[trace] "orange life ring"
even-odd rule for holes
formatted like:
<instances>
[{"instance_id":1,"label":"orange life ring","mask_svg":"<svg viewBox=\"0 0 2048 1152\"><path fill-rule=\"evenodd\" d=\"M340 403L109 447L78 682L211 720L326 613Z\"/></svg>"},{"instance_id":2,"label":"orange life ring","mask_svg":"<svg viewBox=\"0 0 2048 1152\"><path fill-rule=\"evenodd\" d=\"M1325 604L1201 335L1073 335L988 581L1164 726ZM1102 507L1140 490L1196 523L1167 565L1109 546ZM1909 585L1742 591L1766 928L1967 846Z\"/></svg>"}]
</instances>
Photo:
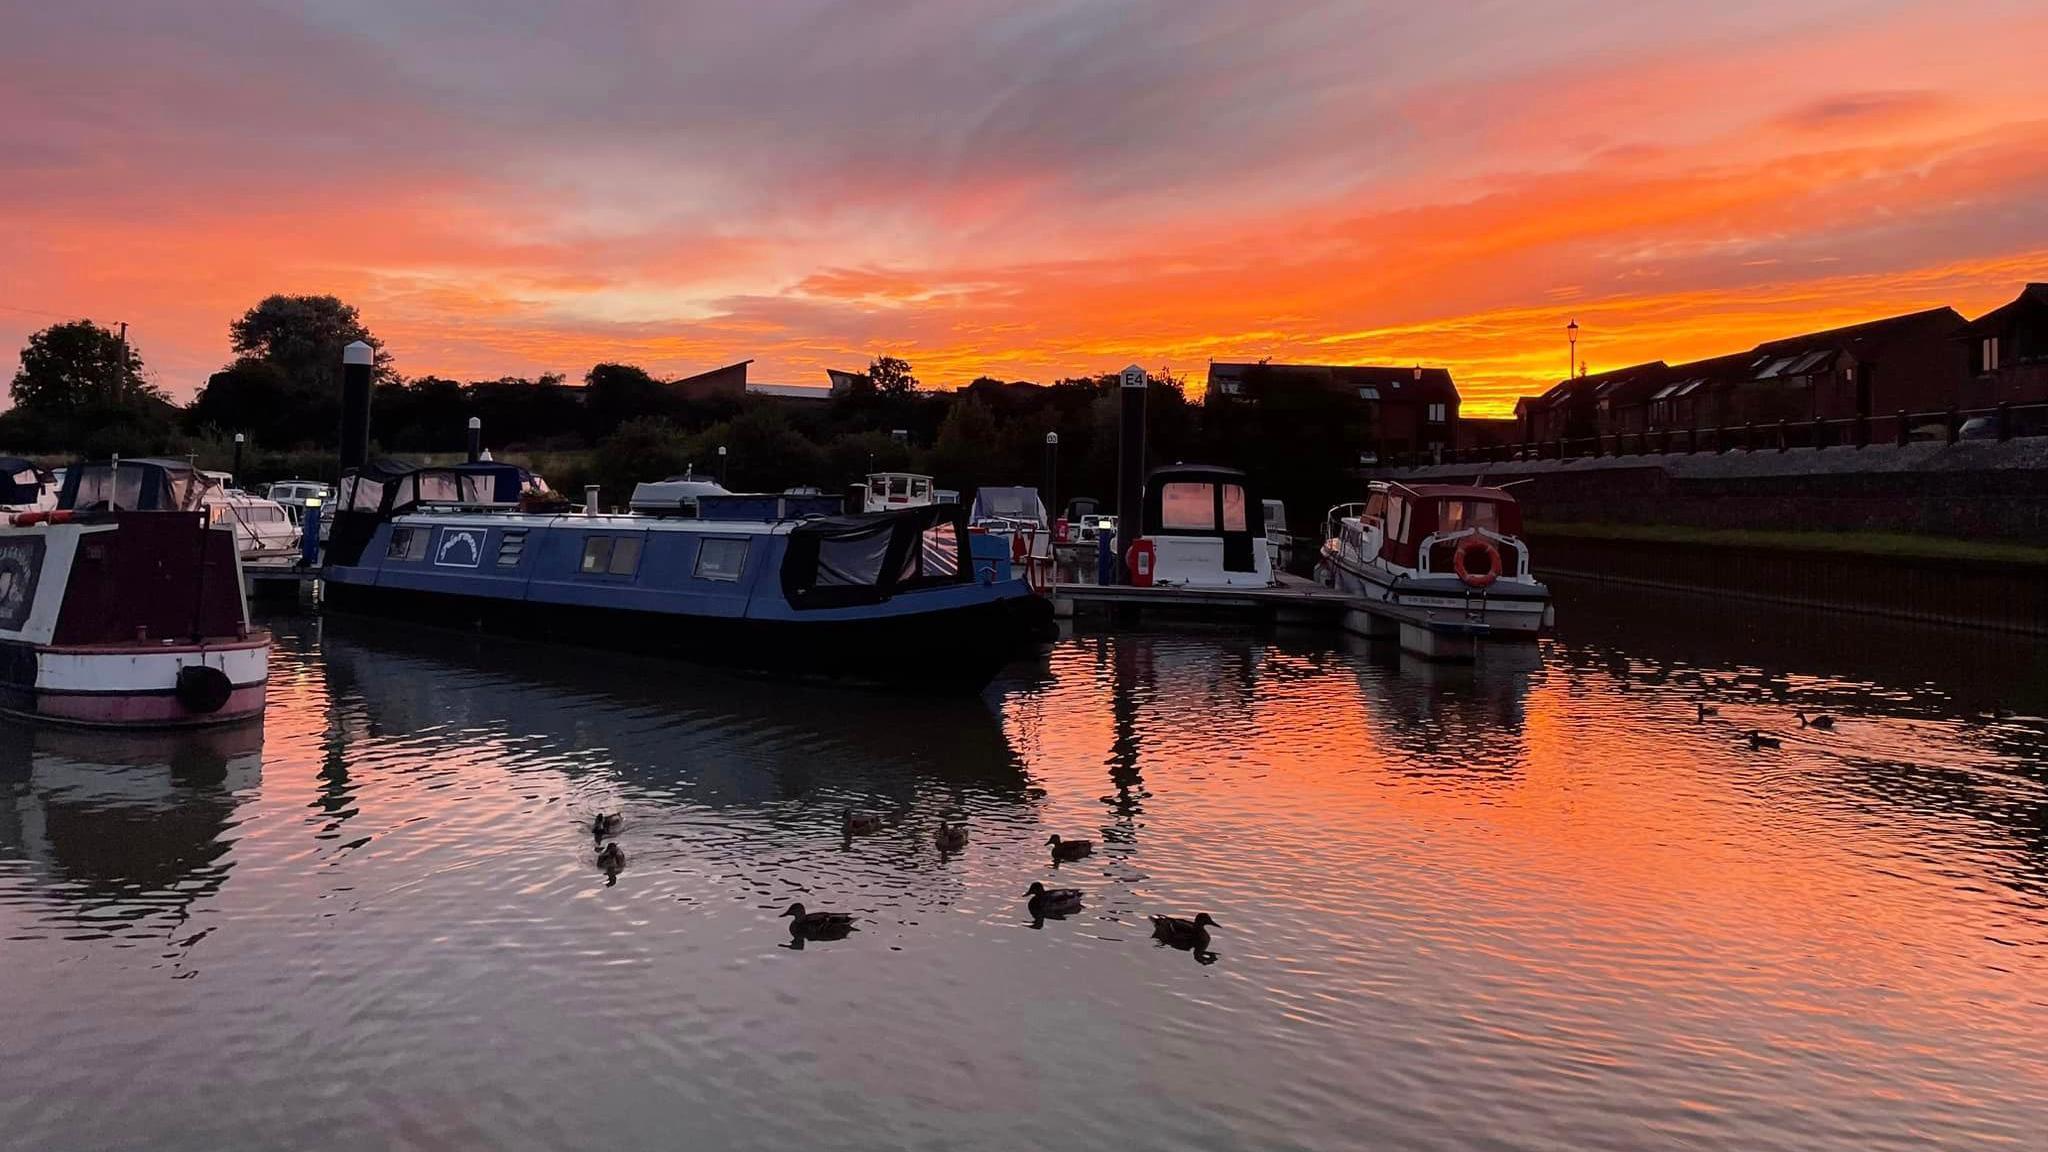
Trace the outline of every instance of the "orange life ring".
<instances>
[{"instance_id":1,"label":"orange life ring","mask_svg":"<svg viewBox=\"0 0 2048 1152\"><path fill-rule=\"evenodd\" d=\"M1477 589L1487 588L1499 578L1503 570L1503 560L1498 548L1488 539L1475 535L1464 538L1454 550L1453 565L1457 576L1467 586ZM1488 565L1484 571L1475 573L1468 566L1468 557L1475 553L1481 553L1487 557Z\"/></svg>"}]
</instances>

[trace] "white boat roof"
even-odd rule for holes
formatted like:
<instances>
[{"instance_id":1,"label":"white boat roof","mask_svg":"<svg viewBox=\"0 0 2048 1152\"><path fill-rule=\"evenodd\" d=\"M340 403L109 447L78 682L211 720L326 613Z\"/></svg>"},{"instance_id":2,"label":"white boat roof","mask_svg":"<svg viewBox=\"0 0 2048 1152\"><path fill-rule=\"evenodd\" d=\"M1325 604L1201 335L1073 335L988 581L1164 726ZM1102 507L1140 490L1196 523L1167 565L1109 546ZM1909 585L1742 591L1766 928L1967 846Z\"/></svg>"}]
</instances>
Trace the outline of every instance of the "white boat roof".
<instances>
[{"instance_id":1,"label":"white boat roof","mask_svg":"<svg viewBox=\"0 0 2048 1152\"><path fill-rule=\"evenodd\" d=\"M785 534L803 521L708 520L628 513L616 513L593 516L576 513L533 513L468 509L440 510L427 507L393 517L392 524L411 526L444 526L516 528L555 528L579 530L685 532L719 535L764 535Z\"/></svg>"}]
</instances>

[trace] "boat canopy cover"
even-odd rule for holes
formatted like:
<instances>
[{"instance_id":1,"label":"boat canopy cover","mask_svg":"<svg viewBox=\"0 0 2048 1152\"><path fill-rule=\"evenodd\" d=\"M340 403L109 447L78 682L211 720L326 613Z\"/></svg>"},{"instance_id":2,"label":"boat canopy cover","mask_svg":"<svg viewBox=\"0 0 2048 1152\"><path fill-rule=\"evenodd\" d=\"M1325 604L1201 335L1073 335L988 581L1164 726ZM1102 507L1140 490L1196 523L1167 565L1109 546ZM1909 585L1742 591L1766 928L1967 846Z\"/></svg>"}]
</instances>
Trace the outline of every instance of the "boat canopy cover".
<instances>
[{"instance_id":1,"label":"boat canopy cover","mask_svg":"<svg viewBox=\"0 0 2048 1152\"><path fill-rule=\"evenodd\" d=\"M694 509L701 497L728 494L728 490L714 481L687 475L651 482L641 482L635 486L628 504L633 511L658 514L686 512Z\"/></svg>"},{"instance_id":2,"label":"boat canopy cover","mask_svg":"<svg viewBox=\"0 0 2048 1152\"><path fill-rule=\"evenodd\" d=\"M799 610L881 603L897 592L933 585L971 582L974 574L966 552L967 528L963 508L957 504L935 504L871 513L822 517L805 521L791 530L780 576L786 600Z\"/></svg>"},{"instance_id":3,"label":"boat canopy cover","mask_svg":"<svg viewBox=\"0 0 2048 1152\"><path fill-rule=\"evenodd\" d=\"M371 461L343 478L341 497L343 510L393 515L420 504L515 504L528 486L540 483L528 470L507 463L481 462L422 466L385 457Z\"/></svg>"},{"instance_id":4,"label":"boat canopy cover","mask_svg":"<svg viewBox=\"0 0 2048 1152\"><path fill-rule=\"evenodd\" d=\"M189 511L199 509L207 493L218 485L186 461L148 458L81 463L68 468L58 508L79 511Z\"/></svg>"},{"instance_id":5,"label":"boat canopy cover","mask_svg":"<svg viewBox=\"0 0 2048 1152\"><path fill-rule=\"evenodd\" d=\"M1050 526L1047 511L1036 489L1029 487L983 487L977 491L969 518L972 524L992 520L1024 521L1045 528Z\"/></svg>"},{"instance_id":6,"label":"boat canopy cover","mask_svg":"<svg viewBox=\"0 0 2048 1152\"><path fill-rule=\"evenodd\" d=\"M30 461L17 457L0 456L0 504L10 505L33 504L40 498L42 489L40 473Z\"/></svg>"}]
</instances>

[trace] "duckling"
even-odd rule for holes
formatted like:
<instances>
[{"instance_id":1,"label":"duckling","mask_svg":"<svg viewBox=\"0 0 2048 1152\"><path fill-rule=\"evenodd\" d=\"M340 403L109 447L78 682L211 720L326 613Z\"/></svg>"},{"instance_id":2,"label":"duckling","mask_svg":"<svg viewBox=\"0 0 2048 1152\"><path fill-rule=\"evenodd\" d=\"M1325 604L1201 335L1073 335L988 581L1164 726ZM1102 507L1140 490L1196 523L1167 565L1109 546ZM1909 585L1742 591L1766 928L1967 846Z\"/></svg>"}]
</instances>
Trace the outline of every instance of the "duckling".
<instances>
[{"instance_id":1,"label":"duckling","mask_svg":"<svg viewBox=\"0 0 2048 1152\"><path fill-rule=\"evenodd\" d=\"M614 813L599 813L593 818L592 829L593 837L600 840L616 835L622 830L624 822L622 814Z\"/></svg>"},{"instance_id":2,"label":"duckling","mask_svg":"<svg viewBox=\"0 0 2048 1152\"><path fill-rule=\"evenodd\" d=\"M1208 928L1219 926L1207 913L1200 913L1191 920L1167 916L1154 915L1150 917L1154 925L1153 938L1173 947L1206 951L1210 940Z\"/></svg>"},{"instance_id":3,"label":"duckling","mask_svg":"<svg viewBox=\"0 0 2048 1152\"><path fill-rule=\"evenodd\" d=\"M956 852L964 849L968 843L968 827L963 823L949 823L940 825L935 834L935 841L938 848L945 852Z\"/></svg>"},{"instance_id":4,"label":"duckling","mask_svg":"<svg viewBox=\"0 0 2048 1152\"><path fill-rule=\"evenodd\" d=\"M1025 894L1028 899L1028 909L1034 917L1063 916L1082 908L1083 896L1081 889L1071 888L1046 889L1040 882L1033 882Z\"/></svg>"},{"instance_id":5,"label":"duckling","mask_svg":"<svg viewBox=\"0 0 2048 1152\"><path fill-rule=\"evenodd\" d=\"M1697 713L1696 720L1703 722L1707 717L1718 716L1720 711L1718 707L1706 705L1700 702L1697 706Z\"/></svg>"},{"instance_id":6,"label":"duckling","mask_svg":"<svg viewBox=\"0 0 2048 1152\"><path fill-rule=\"evenodd\" d=\"M1781 742L1779 738L1772 736L1767 736L1756 730L1752 730L1747 737L1749 745L1752 750L1767 749L1775 749L1781 747Z\"/></svg>"},{"instance_id":7,"label":"duckling","mask_svg":"<svg viewBox=\"0 0 2048 1152\"><path fill-rule=\"evenodd\" d=\"M845 832L849 835L865 835L880 831L883 827L883 820L881 814L870 811L847 808L843 810L842 819Z\"/></svg>"},{"instance_id":8,"label":"duckling","mask_svg":"<svg viewBox=\"0 0 2048 1152\"><path fill-rule=\"evenodd\" d=\"M1050 836L1046 843L1050 846L1050 855L1054 862L1067 862L1077 860L1092 854L1095 842L1087 840L1063 840L1059 835L1055 834Z\"/></svg>"},{"instance_id":9,"label":"duckling","mask_svg":"<svg viewBox=\"0 0 2048 1152\"><path fill-rule=\"evenodd\" d=\"M616 841L607 843L597 854L597 863L602 870L614 876L625 869L627 862L626 852Z\"/></svg>"},{"instance_id":10,"label":"duckling","mask_svg":"<svg viewBox=\"0 0 2048 1152\"><path fill-rule=\"evenodd\" d=\"M807 911L801 902L790 905L781 916L791 918L790 935L800 939L828 940L841 938L853 930L853 918L851 914L832 911Z\"/></svg>"},{"instance_id":11,"label":"duckling","mask_svg":"<svg viewBox=\"0 0 2048 1152\"><path fill-rule=\"evenodd\" d=\"M1802 711L1797 714L1801 728L1809 727L1823 731L1830 731L1835 728L1836 722L1832 715L1820 714L1810 718Z\"/></svg>"}]
</instances>

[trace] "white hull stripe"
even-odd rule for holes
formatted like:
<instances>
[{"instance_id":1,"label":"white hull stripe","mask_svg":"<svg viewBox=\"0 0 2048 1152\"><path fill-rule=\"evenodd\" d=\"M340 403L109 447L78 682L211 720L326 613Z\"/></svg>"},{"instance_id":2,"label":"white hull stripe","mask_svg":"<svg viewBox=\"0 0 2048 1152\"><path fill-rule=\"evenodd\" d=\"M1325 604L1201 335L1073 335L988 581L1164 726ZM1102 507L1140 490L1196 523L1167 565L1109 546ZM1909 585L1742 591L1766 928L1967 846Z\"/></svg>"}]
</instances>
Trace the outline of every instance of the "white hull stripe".
<instances>
[{"instance_id":1,"label":"white hull stripe","mask_svg":"<svg viewBox=\"0 0 2048 1152\"><path fill-rule=\"evenodd\" d=\"M188 649L154 653L124 652L111 653L37 652L37 690L68 693L142 693L168 691L175 687L178 672L182 667L203 665L221 670L236 688L265 683L267 679L269 646L208 650Z\"/></svg>"}]
</instances>

